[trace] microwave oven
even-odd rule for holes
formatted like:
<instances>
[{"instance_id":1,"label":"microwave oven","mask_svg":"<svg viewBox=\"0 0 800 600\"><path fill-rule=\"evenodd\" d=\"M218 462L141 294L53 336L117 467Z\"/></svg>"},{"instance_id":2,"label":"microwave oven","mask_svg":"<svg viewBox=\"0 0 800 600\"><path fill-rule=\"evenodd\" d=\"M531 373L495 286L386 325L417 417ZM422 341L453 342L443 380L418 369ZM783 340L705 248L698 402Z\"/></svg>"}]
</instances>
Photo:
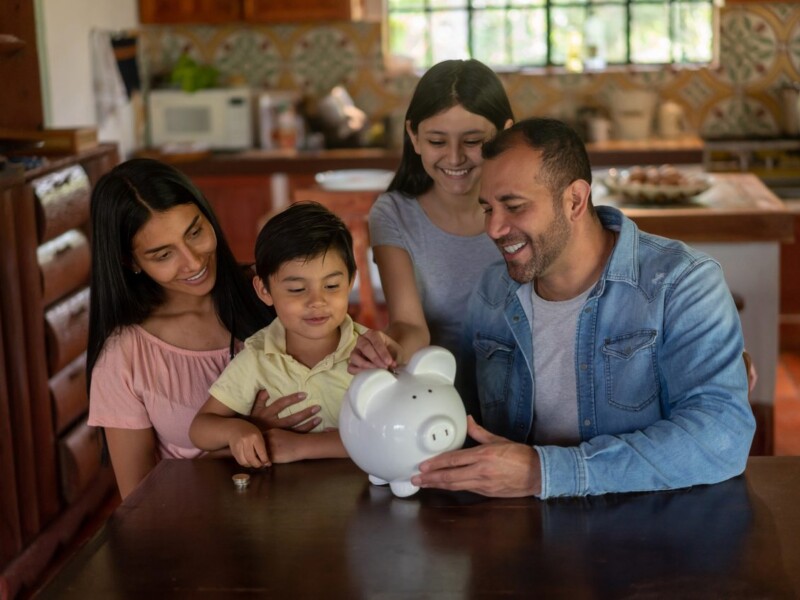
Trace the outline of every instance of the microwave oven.
<instances>
[{"instance_id":1,"label":"microwave oven","mask_svg":"<svg viewBox=\"0 0 800 600\"><path fill-rule=\"evenodd\" d=\"M220 88L185 92L180 90L158 89L150 91L148 105L151 145L156 146L174 143L191 143L205 146L210 149L229 150L245 149L253 146L253 124L252 91L246 88Z\"/></svg>"}]
</instances>

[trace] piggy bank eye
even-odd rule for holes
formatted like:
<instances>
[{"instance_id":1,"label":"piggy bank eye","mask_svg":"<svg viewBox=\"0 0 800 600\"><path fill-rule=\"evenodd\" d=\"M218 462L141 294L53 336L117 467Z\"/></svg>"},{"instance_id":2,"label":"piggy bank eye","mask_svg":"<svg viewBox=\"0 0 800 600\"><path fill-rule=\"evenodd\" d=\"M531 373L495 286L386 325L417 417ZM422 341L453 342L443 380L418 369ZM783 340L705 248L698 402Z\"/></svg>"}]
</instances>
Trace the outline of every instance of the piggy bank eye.
<instances>
[{"instance_id":1,"label":"piggy bank eye","mask_svg":"<svg viewBox=\"0 0 800 600\"><path fill-rule=\"evenodd\" d=\"M426 390L429 392L427 393L432 393L434 392L430 389Z\"/></svg>"}]
</instances>

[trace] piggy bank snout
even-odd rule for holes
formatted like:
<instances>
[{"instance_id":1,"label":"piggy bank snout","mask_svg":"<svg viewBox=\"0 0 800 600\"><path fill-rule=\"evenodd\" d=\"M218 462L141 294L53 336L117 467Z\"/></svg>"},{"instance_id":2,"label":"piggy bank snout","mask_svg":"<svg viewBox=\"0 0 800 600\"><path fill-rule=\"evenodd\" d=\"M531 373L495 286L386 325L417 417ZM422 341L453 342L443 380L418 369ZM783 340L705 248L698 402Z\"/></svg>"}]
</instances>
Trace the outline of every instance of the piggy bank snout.
<instances>
[{"instance_id":1,"label":"piggy bank snout","mask_svg":"<svg viewBox=\"0 0 800 600\"><path fill-rule=\"evenodd\" d=\"M451 448L457 441L456 423L448 417L440 416L431 419L424 423L419 431L419 441L424 451L431 453L441 453Z\"/></svg>"}]
</instances>

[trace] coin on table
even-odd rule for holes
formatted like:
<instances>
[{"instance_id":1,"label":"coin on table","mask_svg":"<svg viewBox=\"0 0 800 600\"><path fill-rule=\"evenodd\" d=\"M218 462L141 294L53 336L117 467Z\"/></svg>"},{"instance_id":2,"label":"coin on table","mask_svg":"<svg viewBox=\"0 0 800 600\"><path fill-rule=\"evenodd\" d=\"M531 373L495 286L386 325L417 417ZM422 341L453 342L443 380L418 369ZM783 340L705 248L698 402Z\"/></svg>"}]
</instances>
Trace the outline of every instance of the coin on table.
<instances>
[{"instance_id":1,"label":"coin on table","mask_svg":"<svg viewBox=\"0 0 800 600\"><path fill-rule=\"evenodd\" d=\"M250 482L250 474L240 473L232 476L233 481L235 486L240 489L246 488Z\"/></svg>"}]
</instances>

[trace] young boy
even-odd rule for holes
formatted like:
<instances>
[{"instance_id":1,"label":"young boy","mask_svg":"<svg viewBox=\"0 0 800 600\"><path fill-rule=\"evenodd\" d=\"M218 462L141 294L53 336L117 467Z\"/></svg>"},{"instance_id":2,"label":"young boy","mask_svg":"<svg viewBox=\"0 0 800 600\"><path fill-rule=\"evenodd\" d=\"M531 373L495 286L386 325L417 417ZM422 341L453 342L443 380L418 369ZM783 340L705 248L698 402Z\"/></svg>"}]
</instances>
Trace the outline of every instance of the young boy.
<instances>
[{"instance_id":1,"label":"young boy","mask_svg":"<svg viewBox=\"0 0 800 600\"><path fill-rule=\"evenodd\" d=\"M350 232L339 218L321 205L311 201L294 204L271 218L261 230L256 243L256 274L252 282L260 299L275 309L277 317L272 323L246 340L243 348L210 388L210 396L193 420L189 433L191 441L200 449L216 450L228 447L240 465L252 467L268 466L273 462L290 462L303 459L347 456L337 431L339 411L343 397L352 377L347 371L348 360L357 338L366 328L353 322L347 313L348 299L356 269ZM319 405L321 422L308 434L272 428L267 433L270 449L260 428L248 420L257 394L262 389L268 391L270 402L299 391L307 393L306 399L287 408L280 415L293 414L312 405Z\"/></svg>"}]
</instances>

